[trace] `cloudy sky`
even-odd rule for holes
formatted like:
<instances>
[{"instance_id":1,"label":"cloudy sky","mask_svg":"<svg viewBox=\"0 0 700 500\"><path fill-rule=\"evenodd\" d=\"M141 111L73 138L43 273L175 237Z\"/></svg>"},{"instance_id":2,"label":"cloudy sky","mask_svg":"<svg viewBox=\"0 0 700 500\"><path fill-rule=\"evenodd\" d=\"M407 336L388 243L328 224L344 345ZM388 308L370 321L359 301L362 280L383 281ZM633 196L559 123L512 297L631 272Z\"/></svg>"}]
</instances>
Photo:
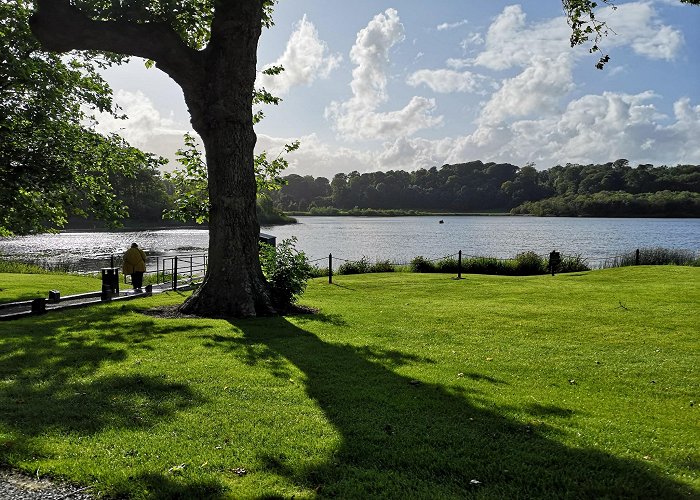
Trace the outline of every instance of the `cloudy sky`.
<instances>
[{"instance_id":1,"label":"cloudy sky","mask_svg":"<svg viewBox=\"0 0 700 500\"><path fill-rule=\"evenodd\" d=\"M265 107L266 119L257 126L258 146L276 155L285 143L299 138L302 148L289 156L291 173L331 177L338 172L402 169L407 170L475 160L535 164L539 170L566 163L600 163L626 157L633 164L700 163L700 8L680 4L679 0L619 1L617 10L605 9L598 14L615 31L602 43L611 60L603 71L594 68L598 56L589 54L586 48L570 49L569 32L559 1L523 1L403 0L393 3L365 0L281 0L275 15L276 25L262 34L258 58L260 71L270 64L282 64L287 71L276 77L259 76L258 83L284 99L279 107ZM190 120L179 88L165 75L137 60L106 74L129 121L102 120L100 129L120 132L135 145L173 159Z\"/></svg>"}]
</instances>

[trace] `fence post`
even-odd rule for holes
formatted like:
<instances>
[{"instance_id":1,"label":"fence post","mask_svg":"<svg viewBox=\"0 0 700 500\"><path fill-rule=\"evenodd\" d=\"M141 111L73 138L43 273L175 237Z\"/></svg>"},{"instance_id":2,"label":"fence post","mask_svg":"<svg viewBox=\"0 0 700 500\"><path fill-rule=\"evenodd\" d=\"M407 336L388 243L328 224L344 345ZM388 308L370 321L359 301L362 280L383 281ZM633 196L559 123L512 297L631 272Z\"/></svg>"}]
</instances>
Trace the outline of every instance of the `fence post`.
<instances>
[{"instance_id":1,"label":"fence post","mask_svg":"<svg viewBox=\"0 0 700 500\"><path fill-rule=\"evenodd\" d=\"M328 279L329 284L332 284L332 277L333 273L332 262L332 254L329 253L329 258L328 256L329 262L328 273L329 281Z\"/></svg>"},{"instance_id":2,"label":"fence post","mask_svg":"<svg viewBox=\"0 0 700 500\"><path fill-rule=\"evenodd\" d=\"M177 290L177 282L178 262L178 258L179 257L175 256L173 262L173 267L172 284L172 288L174 291Z\"/></svg>"},{"instance_id":3,"label":"fence post","mask_svg":"<svg viewBox=\"0 0 700 500\"><path fill-rule=\"evenodd\" d=\"M460 279L462 278L461 274L462 270L462 252L460 249L458 252L458 279Z\"/></svg>"},{"instance_id":4,"label":"fence post","mask_svg":"<svg viewBox=\"0 0 700 500\"><path fill-rule=\"evenodd\" d=\"M640 251L638 248L635 253L635 265L640 265Z\"/></svg>"},{"instance_id":5,"label":"fence post","mask_svg":"<svg viewBox=\"0 0 700 500\"><path fill-rule=\"evenodd\" d=\"M114 265L114 254L111 254L110 257L110 267L112 268L116 267Z\"/></svg>"}]
</instances>

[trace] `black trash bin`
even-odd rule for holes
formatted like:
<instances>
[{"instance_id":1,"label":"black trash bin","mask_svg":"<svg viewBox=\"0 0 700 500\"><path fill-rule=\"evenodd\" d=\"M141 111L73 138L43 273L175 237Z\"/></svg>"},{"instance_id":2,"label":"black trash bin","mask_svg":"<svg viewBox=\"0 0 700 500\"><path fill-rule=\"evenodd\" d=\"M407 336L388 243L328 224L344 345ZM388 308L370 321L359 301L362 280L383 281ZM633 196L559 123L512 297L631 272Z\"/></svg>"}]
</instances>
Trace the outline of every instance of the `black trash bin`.
<instances>
[{"instance_id":1,"label":"black trash bin","mask_svg":"<svg viewBox=\"0 0 700 500\"><path fill-rule=\"evenodd\" d=\"M108 300L112 297L107 297L107 295L119 295L119 268L101 268L102 290L102 300Z\"/></svg>"}]
</instances>

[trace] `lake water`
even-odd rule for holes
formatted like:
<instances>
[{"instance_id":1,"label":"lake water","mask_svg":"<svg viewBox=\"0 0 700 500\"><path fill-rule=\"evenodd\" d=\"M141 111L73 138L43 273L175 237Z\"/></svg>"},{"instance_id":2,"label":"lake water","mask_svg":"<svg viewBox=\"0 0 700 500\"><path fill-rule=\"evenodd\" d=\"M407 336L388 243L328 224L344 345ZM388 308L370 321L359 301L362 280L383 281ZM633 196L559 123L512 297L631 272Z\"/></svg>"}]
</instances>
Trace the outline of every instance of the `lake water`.
<instances>
[{"instance_id":1,"label":"lake water","mask_svg":"<svg viewBox=\"0 0 700 500\"><path fill-rule=\"evenodd\" d=\"M327 259L329 252L336 258L355 260L364 256L372 260L390 260L397 263L406 263L419 254L430 259L455 254L461 249L464 255L492 256L502 258L512 257L523 251L532 251L544 255L555 249L563 253L585 256L592 265L603 258L647 247L662 247L700 251L700 219L543 218L508 216L438 216L432 217L298 217L299 224L283 226L263 227L262 231L274 235L280 240L294 236L298 239L297 248L306 252L310 259ZM0 239L0 254L47 261L74 262L84 269L95 269L112 254L121 255L135 240L152 258L189 252L204 253L208 246L208 231L200 229L162 229L144 231L94 232L64 232L57 234Z\"/></svg>"}]
</instances>

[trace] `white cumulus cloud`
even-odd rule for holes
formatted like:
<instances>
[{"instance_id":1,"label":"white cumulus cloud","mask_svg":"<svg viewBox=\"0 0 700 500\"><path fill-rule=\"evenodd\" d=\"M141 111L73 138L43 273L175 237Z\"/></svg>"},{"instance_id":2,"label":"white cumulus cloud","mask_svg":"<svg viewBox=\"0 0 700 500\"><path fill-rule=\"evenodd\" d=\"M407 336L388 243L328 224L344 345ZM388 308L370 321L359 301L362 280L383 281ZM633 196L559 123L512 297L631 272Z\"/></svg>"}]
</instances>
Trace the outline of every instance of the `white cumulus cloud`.
<instances>
[{"instance_id":1,"label":"white cumulus cloud","mask_svg":"<svg viewBox=\"0 0 700 500\"><path fill-rule=\"evenodd\" d=\"M376 109L388 100L386 89L388 80L389 52L394 45L404 40L404 30L396 10L390 8L383 13L378 14L357 35L356 41L350 52L350 57L355 67L351 84L352 96L348 101L342 102L333 101L326 109L326 118L332 121L336 130L346 138L393 138L412 134L419 130L439 125L443 118L432 116L436 106L435 100L414 96L403 109L387 112L380 112Z\"/></svg>"},{"instance_id":2,"label":"white cumulus cloud","mask_svg":"<svg viewBox=\"0 0 700 500\"><path fill-rule=\"evenodd\" d=\"M269 75L261 74L256 82L258 86L262 86L273 93L284 94L288 92L291 87L298 85L309 85L318 78L327 78L330 74L340 63L342 59L341 55L331 53L326 43L319 39L318 33L313 23L304 16L297 24L287 43L284 53L272 64L265 66L265 69L274 66L281 65L285 69L280 75Z\"/></svg>"},{"instance_id":3,"label":"white cumulus cloud","mask_svg":"<svg viewBox=\"0 0 700 500\"><path fill-rule=\"evenodd\" d=\"M613 31L602 43L604 49L617 46L628 45L638 54L653 59L673 60L685 42L683 36L679 30L663 23L659 19L658 13L652 4L647 2L634 2L620 5L614 10L610 7L603 9L600 14L600 19L605 21Z\"/></svg>"},{"instance_id":4,"label":"white cumulus cloud","mask_svg":"<svg viewBox=\"0 0 700 500\"><path fill-rule=\"evenodd\" d=\"M443 69L433 70L423 69L415 72L408 77L407 83L412 86L417 87L423 84L427 86L436 92L441 93L464 92L477 92L486 78L481 75L467 71L457 71L449 69Z\"/></svg>"},{"instance_id":5,"label":"white cumulus cloud","mask_svg":"<svg viewBox=\"0 0 700 500\"><path fill-rule=\"evenodd\" d=\"M573 88L572 67L571 58L564 53L555 59L535 58L530 65L514 78L506 79L482 109L479 122L491 124L500 122L513 117L522 117L531 114L548 114L556 111L558 105L563 97Z\"/></svg>"},{"instance_id":6,"label":"white cumulus cloud","mask_svg":"<svg viewBox=\"0 0 700 500\"><path fill-rule=\"evenodd\" d=\"M469 22L465 19L460 21L450 23L448 22L442 23L435 28L439 31L442 31L454 29L465 25Z\"/></svg>"},{"instance_id":7,"label":"white cumulus cloud","mask_svg":"<svg viewBox=\"0 0 700 500\"><path fill-rule=\"evenodd\" d=\"M569 42L570 29L566 23L564 17L557 18L533 25L527 25L525 13L520 5L513 5L507 7L498 15L490 26L485 37L484 50L477 55L471 63L495 70L503 70L515 67L527 66L535 57L544 58L556 58L559 54L570 51Z\"/></svg>"},{"instance_id":8,"label":"white cumulus cloud","mask_svg":"<svg viewBox=\"0 0 700 500\"><path fill-rule=\"evenodd\" d=\"M256 145L256 152L267 151L274 156L284 151L284 145L294 140L300 140L301 146L297 151L284 155L289 162L289 168L282 174L287 175L295 173L305 175L323 176L330 179L337 173L341 172L348 173L354 170L363 172L377 169L376 154L370 151L350 148L326 143L320 140L316 134L312 133L301 137L287 138L276 137L258 133L258 141Z\"/></svg>"},{"instance_id":9,"label":"white cumulus cloud","mask_svg":"<svg viewBox=\"0 0 700 500\"><path fill-rule=\"evenodd\" d=\"M179 123L169 116L163 116L150 99L141 91L131 92L120 89L114 93L114 102L120 106L123 112L128 118L124 120L117 119L106 113L99 114L96 118L98 122L95 128L98 132L105 134L114 133L118 134L124 138L132 145L139 148L167 158L171 160L171 167L175 156L175 152L184 145L183 136L188 130L192 134L190 124Z\"/></svg>"},{"instance_id":10,"label":"white cumulus cloud","mask_svg":"<svg viewBox=\"0 0 700 500\"><path fill-rule=\"evenodd\" d=\"M619 158L626 158L635 163L696 163L700 157L700 145L694 139L700 131L700 106L693 106L688 98L680 99L674 104L674 117L665 116L657 110L652 102L659 97L648 91L637 94L605 92L601 95L587 95L572 101L562 110L561 114L494 124L483 123L472 133L454 140L445 161L455 162L473 158L492 159L496 161L510 161L517 164L533 161L543 168L566 163L602 163Z\"/></svg>"}]
</instances>

